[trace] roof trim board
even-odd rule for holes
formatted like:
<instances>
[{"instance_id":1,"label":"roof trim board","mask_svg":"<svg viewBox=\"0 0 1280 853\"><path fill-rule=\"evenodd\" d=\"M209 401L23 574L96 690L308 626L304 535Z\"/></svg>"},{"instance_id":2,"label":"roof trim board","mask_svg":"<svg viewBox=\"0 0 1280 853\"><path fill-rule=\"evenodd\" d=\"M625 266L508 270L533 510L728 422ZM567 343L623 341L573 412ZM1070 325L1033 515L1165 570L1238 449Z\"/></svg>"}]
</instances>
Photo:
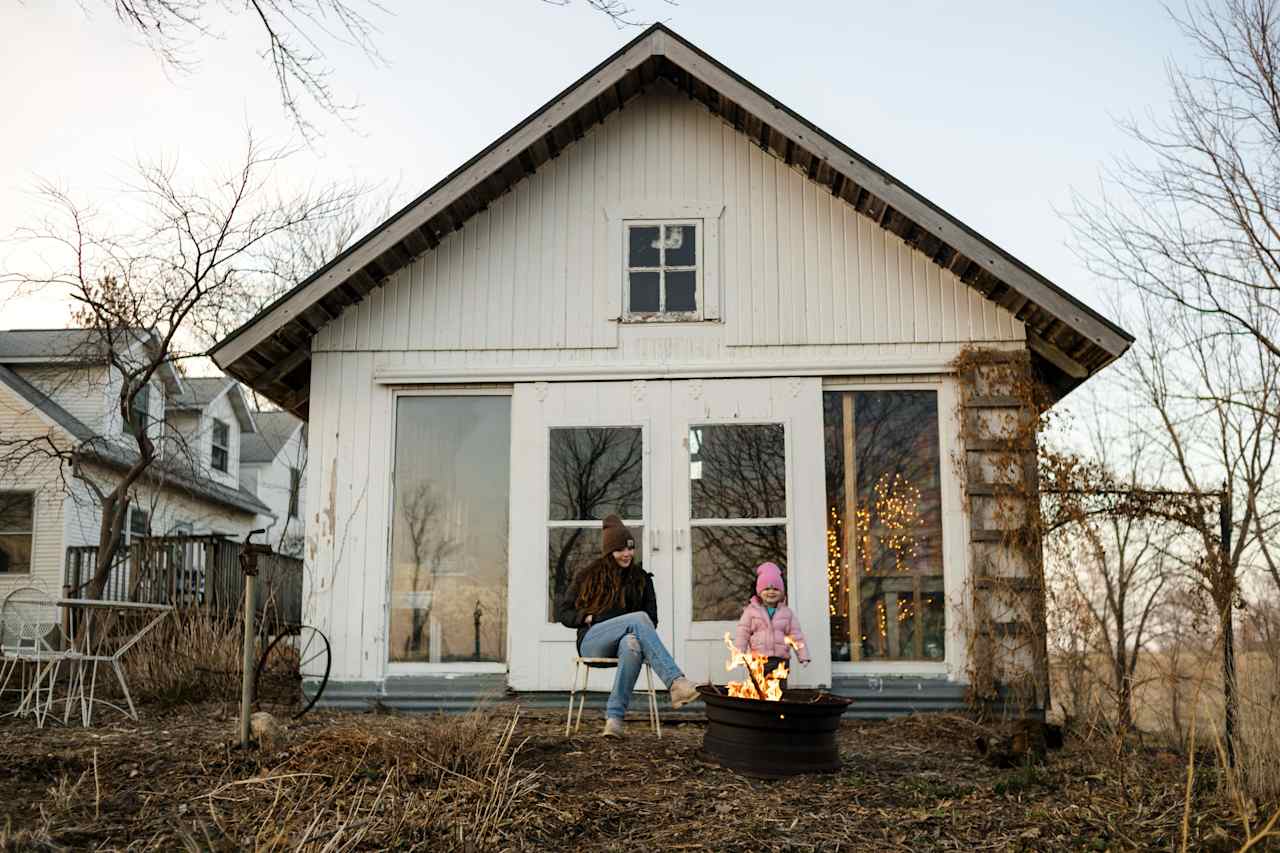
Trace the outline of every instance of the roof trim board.
<instances>
[{"instance_id":1,"label":"roof trim board","mask_svg":"<svg viewBox=\"0 0 1280 853\"><path fill-rule=\"evenodd\" d=\"M1039 340L1034 350L1063 394L1085 377L1121 355L1133 341L1132 336L946 212L664 26L655 24L290 292L281 297L209 351L217 364L291 411L306 409L309 343L317 328L377 287L408 260L434 248L444 233L461 228L467 219L582 134L584 122L597 123L654 79L666 77L742 132L758 133L760 146L793 163L793 155L808 161L808 178L824 185L887 230L894 231L986 298L1009 309Z\"/></svg>"}]
</instances>

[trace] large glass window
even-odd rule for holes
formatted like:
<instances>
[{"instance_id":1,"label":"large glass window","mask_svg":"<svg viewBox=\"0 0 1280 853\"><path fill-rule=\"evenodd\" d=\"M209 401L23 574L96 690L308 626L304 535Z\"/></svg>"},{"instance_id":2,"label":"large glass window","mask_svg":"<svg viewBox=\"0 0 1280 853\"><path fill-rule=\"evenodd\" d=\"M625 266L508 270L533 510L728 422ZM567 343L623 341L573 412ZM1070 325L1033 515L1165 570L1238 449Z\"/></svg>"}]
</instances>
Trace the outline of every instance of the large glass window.
<instances>
[{"instance_id":1,"label":"large glass window","mask_svg":"<svg viewBox=\"0 0 1280 853\"><path fill-rule=\"evenodd\" d=\"M389 657L392 662L499 662L505 660L510 452L510 398L505 396L407 396L397 400L393 502Z\"/></svg>"},{"instance_id":2,"label":"large glass window","mask_svg":"<svg viewBox=\"0 0 1280 853\"><path fill-rule=\"evenodd\" d=\"M554 623L557 601L578 569L601 555L601 520L612 512L621 517L636 537L637 559L643 559L643 435L640 427L578 427L551 429L549 458L548 581L547 620Z\"/></svg>"},{"instance_id":3,"label":"large glass window","mask_svg":"<svg viewBox=\"0 0 1280 853\"><path fill-rule=\"evenodd\" d=\"M0 492L0 574L30 574L34 523L34 501L32 493L16 492Z\"/></svg>"},{"instance_id":4,"label":"large glass window","mask_svg":"<svg viewBox=\"0 0 1280 853\"><path fill-rule=\"evenodd\" d=\"M937 396L935 391L836 391L823 393L827 504L829 609L833 661L886 660L942 660L945 655L945 601L942 560L942 526Z\"/></svg>"},{"instance_id":5,"label":"large glass window","mask_svg":"<svg viewBox=\"0 0 1280 853\"><path fill-rule=\"evenodd\" d=\"M755 566L770 560L786 571L787 555L786 455L784 426L776 424L697 425L690 427L688 438L690 457L690 546L692 550L692 600L694 621L736 620L754 591Z\"/></svg>"}]
</instances>

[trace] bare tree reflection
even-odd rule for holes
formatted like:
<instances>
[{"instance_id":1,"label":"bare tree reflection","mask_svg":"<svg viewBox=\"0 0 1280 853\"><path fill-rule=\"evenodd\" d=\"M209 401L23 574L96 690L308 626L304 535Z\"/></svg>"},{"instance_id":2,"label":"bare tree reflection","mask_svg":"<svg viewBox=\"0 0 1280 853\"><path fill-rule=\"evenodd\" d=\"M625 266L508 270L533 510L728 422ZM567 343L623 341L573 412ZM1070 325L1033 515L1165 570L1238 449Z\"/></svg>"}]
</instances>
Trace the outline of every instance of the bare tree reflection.
<instances>
[{"instance_id":1,"label":"bare tree reflection","mask_svg":"<svg viewBox=\"0 0 1280 853\"><path fill-rule=\"evenodd\" d=\"M824 396L824 432L829 530L853 533L848 554L841 539L828 537L829 557L828 576L834 659L849 660L852 643L861 647L862 657L940 657L942 640L941 534L942 530L937 398L934 391L825 392ZM856 473L856 508L849 519L845 483L847 465ZM849 459L845 443L845 400L853 411L853 456ZM858 613L850 613L850 590L858 583Z\"/></svg>"},{"instance_id":2,"label":"bare tree reflection","mask_svg":"<svg viewBox=\"0 0 1280 853\"><path fill-rule=\"evenodd\" d=\"M747 519L782 518L786 516L785 430L781 424L713 425L692 427L689 435L691 510L694 519ZM693 549L693 619L700 621L735 619L754 590L754 569L760 562L773 561L785 570L787 553L786 524L732 526L712 524L693 528L691 542Z\"/></svg>"},{"instance_id":3,"label":"bare tree reflection","mask_svg":"<svg viewBox=\"0 0 1280 853\"><path fill-rule=\"evenodd\" d=\"M410 578L410 594L415 600L411 613L411 628L404 644L405 656L429 652L422 645L423 628L429 624L438 575L444 561L459 549L457 542L444 531L441 522L443 503L431 481L422 481L403 499L401 512L403 516L413 568ZM430 591L425 607L417 607L416 593ZM429 583L424 591L422 585L424 574Z\"/></svg>"},{"instance_id":4,"label":"bare tree reflection","mask_svg":"<svg viewBox=\"0 0 1280 853\"><path fill-rule=\"evenodd\" d=\"M599 520L612 511L624 518L638 518L643 516L643 442L641 428L588 427L553 429L550 435L550 515L552 521L576 521ZM549 538L549 596L552 609L580 563L595 558L599 534L598 525L553 529Z\"/></svg>"}]
</instances>

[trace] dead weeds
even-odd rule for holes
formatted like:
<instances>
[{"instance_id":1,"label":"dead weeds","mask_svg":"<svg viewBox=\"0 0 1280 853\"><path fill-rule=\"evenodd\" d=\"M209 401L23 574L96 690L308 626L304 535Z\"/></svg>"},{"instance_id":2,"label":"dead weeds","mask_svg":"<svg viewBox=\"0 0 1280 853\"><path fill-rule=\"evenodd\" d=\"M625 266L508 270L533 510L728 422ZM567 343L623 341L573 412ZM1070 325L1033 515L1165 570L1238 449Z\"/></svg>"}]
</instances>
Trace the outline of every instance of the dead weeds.
<instances>
[{"instance_id":1,"label":"dead weeds","mask_svg":"<svg viewBox=\"0 0 1280 853\"><path fill-rule=\"evenodd\" d=\"M658 741L635 721L626 740L612 743L588 734L564 739L561 720L498 707L461 717L317 713L293 725L277 749L241 751L230 746L235 718L225 706L149 711L141 723L38 731L22 720L0 721L0 756L7 771L0 781L0 850L132 849L485 850L1045 850L1182 849L1186 767L1175 755L1136 749L1119 758L1107 743L1070 741L1044 765L995 770L982 763L972 745L977 725L963 716L921 716L885 722L847 722L841 729L843 767L839 773L777 782L745 779L701 758L702 724L673 722ZM1185 850L1235 850L1243 831L1213 784L1194 785Z\"/></svg>"}]
</instances>

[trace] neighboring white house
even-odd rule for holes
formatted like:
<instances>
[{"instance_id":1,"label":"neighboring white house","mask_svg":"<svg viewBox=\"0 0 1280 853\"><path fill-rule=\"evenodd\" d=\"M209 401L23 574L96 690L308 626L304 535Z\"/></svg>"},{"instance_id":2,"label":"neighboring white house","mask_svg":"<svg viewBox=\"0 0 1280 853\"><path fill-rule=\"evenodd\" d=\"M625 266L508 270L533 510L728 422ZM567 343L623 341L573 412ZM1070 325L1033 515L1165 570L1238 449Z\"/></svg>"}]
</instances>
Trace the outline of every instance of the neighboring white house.
<instances>
[{"instance_id":1,"label":"neighboring white house","mask_svg":"<svg viewBox=\"0 0 1280 853\"><path fill-rule=\"evenodd\" d=\"M86 329L0 331L0 596L16 587L34 584L55 593L61 589L66 548L98 545L102 511L89 483L108 489L137 456L137 449L117 408L120 377L107 363L94 333ZM134 416L146 419L147 429L158 445L159 458L135 488L124 539L127 543L137 536L212 533L242 537L269 508L240 483L236 464L240 432L253 429L252 418L235 383L226 379L214 380L235 389L234 398L225 393L191 409L194 390L206 386L166 368L139 399ZM215 448L199 441L200 432L189 429L191 420L220 417L230 421L229 463L221 465ZM44 447L72 453L74 462L52 457ZM239 397L241 414L231 414L233 399ZM137 346L150 345L142 337Z\"/></svg>"},{"instance_id":2,"label":"neighboring white house","mask_svg":"<svg viewBox=\"0 0 1280 853\"><path fill-rule=\"evenodd\" d=\"M220 367L309 423L306 622L320 626L333 642L330 701L445 707L458 684L555 692L571 683L574 632L555 623L552 603L575 569L598 552L600 518L616 511L634 528L659 594L660 632L692 679L724 679L724 638L752 591L753 566L770 559L785 568L790 601L807 633L813 664L792 679L858 693L883 713L961 701L971 665L966 621L977 581L997 570L1017 573L1041 625L1003 621L989 641L1043 627L1039 554L1010 554L990 517L991 484L961 478L954 460L965 456L975 479L994 467L993 442L966 437L960 412L986 430L1012 405L1007 391L962 397L954 360L973 346L1022 358L1061 396L1124 353L1132 337L1015 258L665 27L651 27L214 348Z\"/></svg>"},{"instance_id":3,"label":"neighboring white house","mask_svg":"<svg viewBox=\"0 0 1280 853\"><path fill-rule=\"evenodd\" d=\"M304 512L305 508L304 477L306 462L306 431L304 422L289 413L280 411L254 411L253 416L257 431L243 436L240 448L240 482L270 508L270 514L259 515L256 526L268 528L265 540L279 553L301 558L305 536Z\"/></svg>"}]
</instances>

